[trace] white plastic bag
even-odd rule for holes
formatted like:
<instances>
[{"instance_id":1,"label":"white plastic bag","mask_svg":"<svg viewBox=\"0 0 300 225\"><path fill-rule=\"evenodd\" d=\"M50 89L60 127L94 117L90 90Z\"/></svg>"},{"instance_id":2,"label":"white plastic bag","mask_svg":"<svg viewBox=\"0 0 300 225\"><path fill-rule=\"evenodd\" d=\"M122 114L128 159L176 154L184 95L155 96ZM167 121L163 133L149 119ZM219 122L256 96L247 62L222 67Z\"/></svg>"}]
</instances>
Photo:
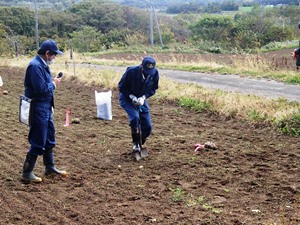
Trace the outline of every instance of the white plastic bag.
<instances>
[{"instance_id":1,"label":"white plastic bag","mask_svg":"<svg viewBox=\"0 0 300 225\"><path fill-rule=\"evenodd\" d=\"M97 108L97 118L99 118L105 120L112 120L112 105L111 103L112 91L104 92L99 92L95 91L95 97Z\"/></svg>"},{"instance_id":2,"label":"white plastic bag","mask_svg":"<svg viewBox=\"0 0 300 225\"><path fill-rule=\"evenodd\" d=\"M20 122L29 126L31 121L31 101L33 101L29 98L25 96L21 95L20 97L19 112L19 120Z\"/></svg>"}]
</instances>

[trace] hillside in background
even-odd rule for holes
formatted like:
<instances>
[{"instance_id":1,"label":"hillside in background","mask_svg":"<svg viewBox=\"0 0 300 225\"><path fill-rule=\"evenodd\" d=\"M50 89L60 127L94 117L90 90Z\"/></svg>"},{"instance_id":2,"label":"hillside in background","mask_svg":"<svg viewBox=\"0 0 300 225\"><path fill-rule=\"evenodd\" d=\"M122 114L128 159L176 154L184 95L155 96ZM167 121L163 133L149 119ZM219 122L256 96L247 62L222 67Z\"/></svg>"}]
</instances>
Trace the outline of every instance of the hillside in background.
<instances>
[{"instance_id":1,"label":"hillside in background","mask_svg":"<svg viewBox=\"0 0 300 225\"><path fill-rule=\"evenodd\" d=\"M84 2L86 0L37 0L37 4L39 5L39 8L52 8L61 9L63 10L71 6L76 3L80 2ZM152 0L152 4L153 4L158 8L164 8L175 5L179 5L193 3L198 3L205 4L213 2L223 2L223 0L218 1L214 0ZM115 2L119 3L123 5L132 6L142 8L148 7L149 3L150 5L150 0L110 0L105 2ZM34 6L34 0L20 0L22 1L14 0L0 0L0 6L24 6L33 8ZM95 0L98 1L104 1L102 0Z\"/></svg>"},{"instance_id":2,"label":"hillside in background","mask_svg":"<svg viewBox=\"0 0 300 225\"><path fill-rule=\"evenodd\" d=\"M151 0L153 1L147 0L109 0L105 2L115 2L124 5L142 8L145 8L149 6L150 2L158 9L165 9L171 6L180 5L188 5L193 4L200 5L215 4L213 3L219 4L225 2L234 2L240 5L246 5L258 3L264 5L275 5L282 4L297 5L299 0L234 0L230 1L220 0ZM54 8L60 10L64 10L79 2L83 2L87 0L37 0L37 5L38 3L39 8ZM34 8L34 0L0 0L0 6L24 6ZM104 0L94 0L97 1L106 1Z\"/></svg>"},{"instance_id":3,"label":"hillside in background","mask_svg":"<svg viewBox=\"0 0 300 225\"><path fill-rule=\"evenodd\" d=\"M287 42L291 48L295 45L289 41L296 39L298 35L295 25L299 24L300 7L296 6L274 7L239 7L238 3L230 4L226 2L203 5L197 4L170 6L163 12L154 4L155 9L158 9L157 16L152 17L153 35L149 39L149 18L150 10L122 5L120 0L117 2L101 0L82 0L77 2L72 0L44 2L38 0L38 33L41 42L51 35L60 43L62 49L69 48L70 38L76 52L98 52L103 50L122 49L135 47L135 51L140 51L148 46L160 43L160 50L164 51L189 52L210 52L217 53L234 52L251 52L263 49L277 49L282 47L277 43ZM35 49L35 11L33 7L34 1L31 0L31 3L27 2L30 7L13 7L7 6L0 7L0 56L31 54ZM142 5L141 1L139 6L147 7L147 1ZM56 8L43 8L51 5L52 3ZM13 2L17 6L23 2ZM163 0L161 4L169 2L167 0ZM10 3L5 0L6 5Z\"/></svg>"},{"instance_id":4,"label":"hillside in background","mask_svg":"<svg viewBox=\"0 0 300 225\"><path fill-rule=\"evenodd\" d=\"M74 4L78 2L80 2L80 0L40 0L36 0L37 3L39 8L53 8L61 10L64 10L70 7ZM34 8L34 0L0 0L0 6L23 6L31 8Z\"/></svg>"}]
</instances>

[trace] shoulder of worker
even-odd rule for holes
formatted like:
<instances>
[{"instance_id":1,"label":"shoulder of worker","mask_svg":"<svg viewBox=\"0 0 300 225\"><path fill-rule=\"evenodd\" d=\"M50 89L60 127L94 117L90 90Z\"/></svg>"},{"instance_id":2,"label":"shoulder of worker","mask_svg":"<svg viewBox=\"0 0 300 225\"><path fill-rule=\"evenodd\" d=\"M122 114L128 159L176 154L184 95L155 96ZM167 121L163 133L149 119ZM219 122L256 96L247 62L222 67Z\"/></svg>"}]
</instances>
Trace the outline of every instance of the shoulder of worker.
<instances>
[{"instance_id":1,"label":"shoulder of worker","mask_svg":"<svg viewBox=\"0 0 300 225\"><path fill-rule=\"evenodd\" d=\"M138 66L133 66L127 67L126 73L127 72L134 72L132 73L136 72L139 72L141 70L141 66L140 65Z\"/></svg>"},{"instance_id":2,"label":"shoulder of worker","mask_svg":"<svg viewBox=\"0 0 300 225\"><path fill-rule=\"evenodd\" d=\"M42 67L46 68L48 66L43 61L39 55L37 55L30 61L29 66Z\"/></svg>"}]
</instances>

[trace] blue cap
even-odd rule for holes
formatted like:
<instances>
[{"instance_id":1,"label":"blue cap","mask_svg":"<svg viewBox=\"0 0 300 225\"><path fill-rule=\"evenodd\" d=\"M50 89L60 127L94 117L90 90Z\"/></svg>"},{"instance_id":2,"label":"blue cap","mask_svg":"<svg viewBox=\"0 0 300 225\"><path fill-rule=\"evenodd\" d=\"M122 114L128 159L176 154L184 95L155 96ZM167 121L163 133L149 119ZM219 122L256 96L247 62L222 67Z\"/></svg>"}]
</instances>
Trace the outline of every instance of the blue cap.
<instances>
[{"instance_id":1,"label":"blue cap","mask_svg":"<svg viewBox=\"0 0 300 225\"><path fill-rule=\"evenodd\" d=\"M43 42L40 47L40 50L49 51L55 52L57 54L61 55L64 53L62 52L58 49L57 42L56 42L52 40L47 40Z\"/></svg>"},{"instance_id":2,"label":"blue cap","mask_svg":"<svg viewBox=\"0 0 300 225\"><path fill-rule=\"evenodd\" d=\"M148 75L154 75L156 72L156 67L155 69L156 64L155 60L151 57L149 56L147 56L143 58L142 63L143 72Z\"/></svg>"}]
</instances>

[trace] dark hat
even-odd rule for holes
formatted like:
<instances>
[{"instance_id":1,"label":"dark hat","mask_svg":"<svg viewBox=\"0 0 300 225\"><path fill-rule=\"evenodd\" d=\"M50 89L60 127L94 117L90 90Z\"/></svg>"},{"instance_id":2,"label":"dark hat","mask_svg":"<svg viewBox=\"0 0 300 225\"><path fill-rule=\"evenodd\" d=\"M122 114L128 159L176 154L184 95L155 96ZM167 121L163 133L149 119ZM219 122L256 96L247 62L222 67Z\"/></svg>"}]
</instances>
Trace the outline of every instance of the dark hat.
<instances>
[{"instance_id":1,"label":"dark hat","mask_svg":"<svg viewBox=\"0 0 300 225\"><path fill-rule=\"evenodd\" d=\"M155 60L151 57L149 56L147 56L143 58L142 63L143 72L146 74L153 75L156 73L156 67L155 69L156 64Z\"/></svg>"},{"instance_id":2,"label":"dark hat","mask_svg":"<svg viewBox=\"0 0 300 225\"><path fill-rule=\"evenodd\" d=\"M43 42L40 47L40 50L42 50L46 52L47 51L51 51L56 53L57 54L61 55L64 53L59 50L56 42L52 40L47 40Z\"/></svg>"}]
</instances>

